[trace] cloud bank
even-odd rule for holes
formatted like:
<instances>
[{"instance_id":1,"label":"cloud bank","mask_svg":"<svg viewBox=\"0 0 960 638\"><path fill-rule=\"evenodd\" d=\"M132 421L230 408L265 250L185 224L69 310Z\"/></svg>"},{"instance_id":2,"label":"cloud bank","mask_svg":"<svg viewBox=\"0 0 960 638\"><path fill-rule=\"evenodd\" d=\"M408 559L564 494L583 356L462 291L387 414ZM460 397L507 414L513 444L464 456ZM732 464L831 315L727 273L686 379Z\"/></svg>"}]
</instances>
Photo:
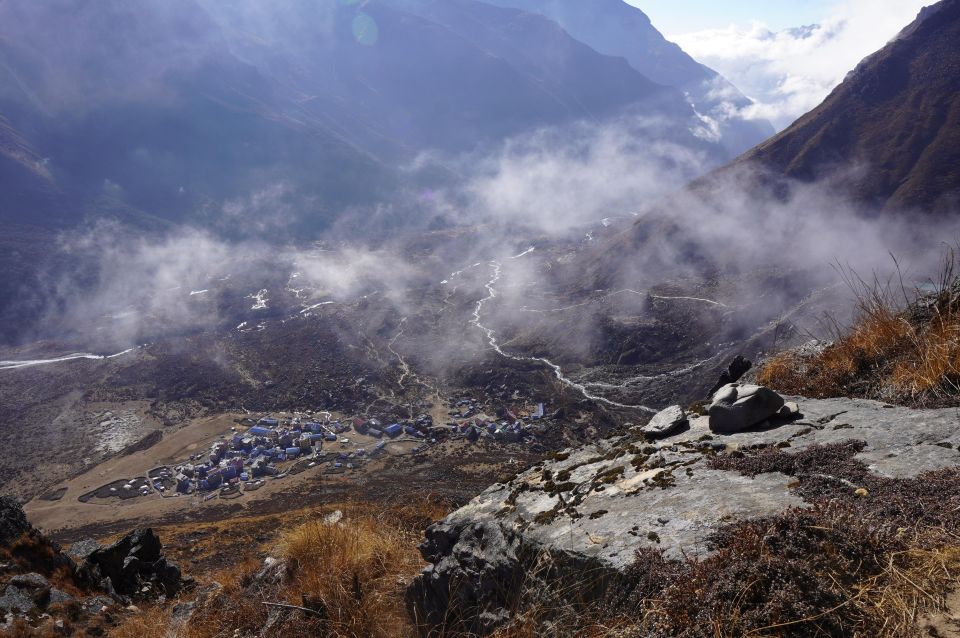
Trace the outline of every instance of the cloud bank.
<instances>
[{"instance_id":1,"label":"cloud bank","mask_svg":"<svg viewBox=\"0 0 960 638\"><path fill-rule=\"evenodd\" d=\"M927 277L939 257L938 242L954 240L960 233L956 217L944 219L864 215L830 183L790 184L786 196L764 196L753 187L756 167L741 167L745 174L724 174L707 192L678 189L702 170L703 157L680 146L650 141L642 132L657 122L628 119L614 125L585 124L520 136L491 151L450 160L462 177L460 188L417 193L415 201L364 212L377 221L394 223L393 236L363 239L310 235L294 243L250 242L183 227L147 237L104 223L64 241L73 262L91 266L48 281L42 337L75 338L79 348L97 353L203 331L223 336L251 330L274 330L287 321L325 321L325 311L342 316L357 334L387 340L397 335L400 318L409 317L401 347L435 370L448 370L490 350L471 314L484 297L482 324L496 331L498 343L511 353L545 356L562 363L594 363L624 339L643 333L658 341L655 356L672 363L676 338L658 333L658 323L671 321L646 302L649 291L666 286L677 295L707 296L739 315L734 320L696 313L696 321L714 321L722 342L740 340L804 299L814 289L835 284L838 263L864 274L890 272L892 252L908 267L908 283ZM280 184L254 197L230 203L224 218L283 219L308 205ZM428 227L439 216L447 222L435 231Z\"/></svg>"},{"instance_id":2,"label":"cloud bank","mask_svg":"<svg viewBox=\"0 0 960 638\"><path fill-rule=\"evenodd\" d=\"M779 31L771 31L761 20L748 25L731 25L724 29L714 29L668 36L697 60L715 69L756 102L745 115L769 119L779 131L819 104L864 57L880 49L912 21L923 7L932 4L932 0L842 0L827 11L820 23Z\"/></svg>"},{"instance_id":3,"label":"cloud bank","mask_svg":"<svg viewBox=\"0 0 960 638\"><path fill-rule=\"evenodd\" d=\"M459 225L485 223L524 229L529 233L559 236L608 218L628 215L681 187L713 166L709 153L658 138L657 134L670 124L656 118L627 116L602 124L585 122L558 128L546 128L510 138L491 152L469 155L447 160L465 178L458 185L431 194L430 203L432 210Z\"/></svg>"}]
</instances>

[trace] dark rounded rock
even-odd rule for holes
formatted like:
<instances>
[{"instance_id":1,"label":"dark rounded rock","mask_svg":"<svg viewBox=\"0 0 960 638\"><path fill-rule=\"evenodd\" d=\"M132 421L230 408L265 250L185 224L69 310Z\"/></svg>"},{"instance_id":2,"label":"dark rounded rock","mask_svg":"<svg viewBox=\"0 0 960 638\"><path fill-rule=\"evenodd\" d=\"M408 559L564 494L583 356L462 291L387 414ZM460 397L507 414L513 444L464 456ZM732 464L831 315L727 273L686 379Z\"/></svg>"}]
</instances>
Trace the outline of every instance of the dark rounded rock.
<instances>
[{"instance_id":1,"label":"dark rounded rock","mask_svg":"<svg viewBox=\"0 0 960 638\"><path fill-rule=\"evenodd\" d=\"M434 627L453 624L469 634L486 635L509 618L509 610L516 599L523 574L519 556L520 544L518 535L494 522L481 522L464 525L441 522L428 528L425 542L419 547L423 557L434 564L416 578L409 588L406 596L408 608L419 625ZM463 610L476 610L467 617L451 617Z\"/></svg>"},{"instance_id":2,"label":"dark rounded rock","mask_svg":"<svg viewBox=\"0 0 960 638\"><path fill-rule=\"evenodd\" d=\"M26 533L30 532L33 529L28 520L20 503L14 498L7 496L0 496L0 546L6 547Z\"/></svg>"},{"instance_id":3,"label":"dark rounded rock","mask_svg":"<svg viewBox=\"0 0 960 638\"><path fill-rule=\"evenodd\" d=\"M82 562L79 571L82 576L125 603L146 593L158 593L169 597L178 594L184 583L179 568L165 559L162 553L162 545L159 538L152 529L138 529L110 545L91 551Z\"/></svg>"},{"instance_id":4,"label":"dark rounded rock","mask_svg":"<svg viewBox=\"0 0 960 638\"><path fill-rule=\"evenodd\" d=\"M754 385L729 384L722 387L714 395L709 409L710 427L713 432L724 434L736 433L748 429L761 423L778 413L785 403L783 397L766 387Z\"/></svg>"}]
</instances>

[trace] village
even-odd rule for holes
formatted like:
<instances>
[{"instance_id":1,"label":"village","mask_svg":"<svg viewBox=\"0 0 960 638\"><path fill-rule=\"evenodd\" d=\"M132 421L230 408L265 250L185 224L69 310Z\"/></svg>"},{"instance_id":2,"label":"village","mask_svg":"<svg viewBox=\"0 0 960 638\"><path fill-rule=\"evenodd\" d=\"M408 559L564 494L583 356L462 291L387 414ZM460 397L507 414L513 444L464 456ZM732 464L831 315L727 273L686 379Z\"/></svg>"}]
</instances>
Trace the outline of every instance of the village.
<instances>
[{"instance_id":1,"label":"village","mask_svg":"<svg viewBox=\"0 0 960 638\"><path fill-rule=\"evenodd\" d=\"M165 498L193 497L202 502L217 498L234 499L261 488L267 483L309 471L319 471L331 475L355 472L382 456L419 455L441 442L461 441L468 445L483 441L507 445L523 445L546 431L548 419L543 402L527 407L514 406L496 409L496 416L489 416L478 401L466 397L448 401L445 424L437 425L433 416L425 412L413 418L396 420L362 416L346 417L326 411L250 415L236 419L230 430L217 437L207 448L171 463L150 469L140 476L112 481L79 497L79 502L102 502L115 499L126 501L158 496ZM418 407L428 410L435 406L422 402Z\"/></svg>"}]
</instances>

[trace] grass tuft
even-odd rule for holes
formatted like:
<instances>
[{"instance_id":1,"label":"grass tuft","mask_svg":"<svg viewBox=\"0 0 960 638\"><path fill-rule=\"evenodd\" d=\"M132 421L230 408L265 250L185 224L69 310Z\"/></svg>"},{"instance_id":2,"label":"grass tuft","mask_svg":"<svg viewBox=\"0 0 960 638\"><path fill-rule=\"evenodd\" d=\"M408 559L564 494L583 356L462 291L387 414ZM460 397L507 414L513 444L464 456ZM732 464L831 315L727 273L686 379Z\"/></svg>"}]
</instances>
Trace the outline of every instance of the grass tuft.
<instances>
[{"instance_id":1,"label":"grass tuft","mask_svg":"<svg viewBox=\"0 0 960 638\"><path fill-rule=\"evenodd\" d=\"M315 512L309 519L279 534L274 556L283 561L277 578L262 578L263 561L250 556L215 574L212 579L222 584L223 589L202 607L177 638L210 638L226 636L263 636L267 638L305 638L311 636L391 638L417 634L405 608L404 593L408 584L424 565L417 547L426 527L449 513L449 505L427 498L379 507L362 503L337 506L344 513L341 521L328 523L325 518L334 508Z\"/></svg>"},{"instance_id":2,"label":"grass tuft","mask_svg":"<svg viewBox=\"0 0 960 638\"><path fill-rule=\"evenodd\" d=\"M854 325L845 330L833 323L834 341L828 346L811 354L796 350L779 353L770 358L757 373L759 382L783 393L818 398L849 396L868 398L918 406L956 405L960 399L960 274L956 269L956 254L951 249L944 258L938 278L924 289L908 292L903 284L896 285L893 280L864 280L848 270L842 273L857 299Z\"/></svg>"}]
</instances>

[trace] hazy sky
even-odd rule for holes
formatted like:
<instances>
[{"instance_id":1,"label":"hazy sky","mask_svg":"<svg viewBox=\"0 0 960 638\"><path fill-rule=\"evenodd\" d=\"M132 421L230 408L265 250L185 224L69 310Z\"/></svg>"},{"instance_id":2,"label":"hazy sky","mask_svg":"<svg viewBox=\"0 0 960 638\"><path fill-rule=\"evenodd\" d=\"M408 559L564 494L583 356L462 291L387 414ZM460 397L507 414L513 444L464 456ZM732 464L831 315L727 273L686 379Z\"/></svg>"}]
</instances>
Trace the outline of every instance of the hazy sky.
<instances>
[{"instance_id":1,"label":"hazy sky","mask_svg":"<svg viewBox=\"0 0 960 638\"><path fill-rule=\"evenodd\" d=\"M753 0L722 1L714 0L625 0L640 8L650 17L657 28L665 34L685 33L713 28L723 28L735 23L746 24L759 19L772 29L788 28L819 21L823 18L825 8L834 3L829 0L791 0L787 1Z\"/></svg>"},{"instance_id":2,"label":"hazy sky","mask_svg":"<svg viewBox=\"0 0 960 638\"><path fill-rule=\"evenodd\" d=\"M933 0L779 0L627 0L649 15L655 27L696 59L719 72L757 103L750 114L769 119L779 131L819 104L863 58L881 48L914 19L922 7L933 4Z\"/></svg>"}]
</instances>

